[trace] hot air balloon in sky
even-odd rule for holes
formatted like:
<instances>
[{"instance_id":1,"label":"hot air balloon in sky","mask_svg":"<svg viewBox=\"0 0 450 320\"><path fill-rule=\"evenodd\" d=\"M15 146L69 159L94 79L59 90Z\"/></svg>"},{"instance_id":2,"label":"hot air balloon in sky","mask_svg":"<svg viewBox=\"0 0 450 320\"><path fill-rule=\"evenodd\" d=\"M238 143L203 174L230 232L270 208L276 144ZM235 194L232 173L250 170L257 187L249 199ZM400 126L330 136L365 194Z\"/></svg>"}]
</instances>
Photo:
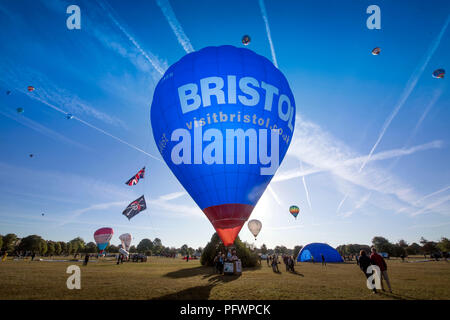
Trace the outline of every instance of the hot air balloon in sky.
<instances>
[{"instance_id":1,"label":"hot air balloon in sky","mask_svg":"<svg viewBox=\"0 0 450 320\"><path fill-rule=\"evenodd\" d=\"M28 88L27 88L29 92L31 92L35 90L36 89L32 86L28 86Z\"/></svg>"},{"instance_id":2,"label":"hot air balloon in sky","mask_svg":"<svg viewBox=\"0 0 450 320\"><path fill-rule=\"evenodd\" d=\"M259 220L253 219L248 222L248 227L251 233L252 233L256 241L256 238L260 231L262 227L262 223Z\"/></svg>"},{"instance_id":3,"label":"hot air balloon in sky","mask_svg":"<svg viewBox=\"0 0 450 320\"><path fill-rule=\"evenodd\" d=\"M290 144L294 130L296 109L293 95L285 76L266 58L257 54L250 50L227 45L218 47L208 47L188 54L169 68L156 86L151 107L151 121L154 139L161 155L173 173L211 222L225 246L231 246L243 225L248 219L255 206L281 163Z\"/></svg>"},{"instance_id":4,"label":"hot air balloon in sky","mask_svg":"<svg viewBox=\"0 0 450 320\"><path fill-rule=\"evenodd\" d=\"M373 49L372 52L373 55L379 55L381 51L382 50L378 47L377 47Z\"/></svg>"},{"instance_id":5,"label":"hot air balloon in sky","mask_svg":"<svg viewBox=\"0 0 450 320\"><path fill-rule=\"evenodd\" d=\"M20 107L16 109L17 113L21 114L24 113L24 108Z\"/></svg>"},{"instance_id":6,"label":"hot air balloon in sky","mask_svg":"<svg viewBox=\"0 0 450 320\"><path fill-rule=\"evenodd\" d=\"M251 41L250 36L246 35L244 35L242 39L242 43L245 45L248 45L250 42Z\"/></svg>"},{"instance_id":7,"label":"hot air balloon in sky","mask_svg":"<svg viewBox=\"0 0 450 320\"><path fill-rule=\"evenodd\" d=\"M296 218L299 212L299 207L295 205L294 205L289 208L289 212Z\"/></svg>"},{"instance_id":8,"label":"hot air balloon in sky","mask_svg":"<svg viewBox=\"0 0 450 320\"><path fill-rule=\"evenodd\" d=\"M105 227L97 230L94 234L94 238L98 248L101 254L103 251L108 245L113 235L113 229L111 228Z\"/></svg>"},{"instance_id":9,"label":"hot air balloon in sky","mask_svg":"<svg viewBox=\"0 0 450 320\"><path fill-rule=\"evenodd\" d=\"M132 239L132 238L131 234L127 233L120 235L119 238L122 244L122 248L128 252L129 251Z\"/></svg>"},{"instance_id":10,"label":"hot air balloon in sky","mask_svg":"<svg viewBox=\"0 0 450 320\"><path fill-rule=\"evenodd\" d=\"M440 78L438 79L444 78L445 74L445 70L443 69L439 69L435 70L432 74L432 76L435 78Z\"/></svg>"}]
</instances>

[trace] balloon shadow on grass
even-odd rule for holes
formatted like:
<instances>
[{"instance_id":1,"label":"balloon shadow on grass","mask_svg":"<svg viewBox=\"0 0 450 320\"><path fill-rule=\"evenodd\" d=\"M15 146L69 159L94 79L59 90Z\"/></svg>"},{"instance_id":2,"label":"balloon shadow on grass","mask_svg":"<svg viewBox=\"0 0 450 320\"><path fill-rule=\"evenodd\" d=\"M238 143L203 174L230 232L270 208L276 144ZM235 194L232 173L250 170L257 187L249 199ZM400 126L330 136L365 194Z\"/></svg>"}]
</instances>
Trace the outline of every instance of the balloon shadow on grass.
<instances>
[{"instance_id":1,"label":"balloon shadow on grass","mask_svg":"<svg viewBox=\"0 0 450 320\"><path fill-rule=\"evenodd\" d=\"M202 286L198 286L186 289L173 293L161 296L154 299L152 300L204 300L209 299L210 294L212 289L215 285L216 284L209 284Z\"/></svg>"},{"instance_id":2,"label":"balloon shadow on grass","mask_svg":"<svg viewBox=\"0 0 450 320\"><path fill-rule=\"evenodd\" d=\"M239 275L232 275L214 274L210 274L212 275L207 275L203 276L204 279L208 278L208 282L214 283L214 284L222 282L223 283L227 283L236 280L241 276Z\"/></svg>"},{"instance_id":3,"label":"balloon shadow on grass","mask_svg":"<svg viewBox=\"0 0 450 320\"><path fill-rule=\"evenodd\" d=\"M210 275L210 276L214 275L211 271L211 269L207 267L195 267L193 268L183 269L171 272L168 273L163 276L176 279L180 278L193 277L200 275L206 275L206 276Z\"/></svg>"}]
</instances>

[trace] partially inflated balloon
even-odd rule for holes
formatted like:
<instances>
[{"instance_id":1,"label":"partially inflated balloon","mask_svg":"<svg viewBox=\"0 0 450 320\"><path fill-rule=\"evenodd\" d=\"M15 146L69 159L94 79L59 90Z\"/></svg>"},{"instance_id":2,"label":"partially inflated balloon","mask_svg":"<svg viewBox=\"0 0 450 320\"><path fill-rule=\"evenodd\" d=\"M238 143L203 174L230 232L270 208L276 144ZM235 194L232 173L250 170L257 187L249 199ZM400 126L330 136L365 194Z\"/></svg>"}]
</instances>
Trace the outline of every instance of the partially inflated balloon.
<instances>
[{"instance_id":1,"label":"partially inflated balloon","mask_svg":"<svg viewBox=\"0 0 450 320\"><path fill-rule=\"evenodd\" d=\"M262 227L262 223L258 220L254 219L248 222L248 227L250 231L254 236L256 240L256 238L260 231Z\"/></svg>"},{"instance_id":2,"label":"partially inflated balloon","mask_svg":"<svg viewBox=\"0 0 450 320\"><path fill-rule=\"evenodd\" d=\"M233 46L208 47L188 54L170 67L159 82L155 90L151 110L151 121L154 139L163 158L171 170L211 222L225 246L232 245L236 237L272 178L283 159L291 141L295 123L295 101L286 78L268 59L244 48L237 48Z\"/></svg>"},{"instance_id":3,"label":"partially inflated balloon","mask_svg":"<svg viewBox=\"0 0 450 320\"><path fill-rule=\"evenodd\" d=\"M106 228L101 228L96 231L95 230L94 237L95 241L99 250L101 254L103 251L108 245L113 235L113 230L114 229L105 227Z\"/></svg>"},{"instance_id":4,"label":"partially inflated balloon","mask_svg":"<svg viewBox=\"0 0 450 320\"><path fill-rule=\"evenodd\" d=\"M126 250L127 251L129 251L132 239L132 238L131 234L127 233L119 236L119 240L120 239L122 244L122 248Z\"/></svg>"}]
</instances>

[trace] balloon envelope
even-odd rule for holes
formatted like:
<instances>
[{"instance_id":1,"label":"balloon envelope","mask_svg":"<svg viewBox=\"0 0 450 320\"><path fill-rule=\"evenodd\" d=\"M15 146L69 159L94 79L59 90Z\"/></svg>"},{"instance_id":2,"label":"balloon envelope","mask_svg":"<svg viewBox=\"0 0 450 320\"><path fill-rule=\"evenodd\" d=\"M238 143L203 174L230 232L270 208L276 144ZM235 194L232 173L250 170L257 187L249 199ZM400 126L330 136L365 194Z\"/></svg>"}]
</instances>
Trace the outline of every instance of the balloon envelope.
<instances>
[{"instance_id":1,"label":"balloon envelope","mask_svg":"<svg viewBox=\"0 0 450 320\"><path fill-rule=\"evenodd\" d=\"M434 71L432 75L435 78L444 78L445 74L445 70L443 69L438 69Z\"/></svg>"},{"instance_id":2,"label":"balloon envelope","mask_svg":"<svg viewBox=\"0 0 450 320\"><path fill-rule=\"evenodd\" d=\"M246 35L244 35L242 39L242 43L245 45L248 45L250 42L251 41L250 36Z\"/></svg>"},{"instance_id":3,"label":"balloon envelope","mask_svg":"<svg viewBox=\"0 0 450 320\"><path fill-rule=\"evenodd\" d=\"M373 55L379 55L381 51L382 50L378 47L377 47L373 49L372 52Z\"/></svg>"},{"instance_id":4,"label":"balloon envelope","mask_svg":"<svg viewBox=\"0 0 450 320\"><path fill-rule=\"evenodd\" d=\"M104 227L106 228L101 228L96 231L95 230L94 237L95 241L99 250L100 250L100 254L107 247L113 235L113 230L112 228Z\"/></svg>"},{"instance_id":5,"label":"balloon envelope","mask_svg":"<svg viewBox=\"0 0 450 320\"><path fill-rule=\"evenodd\" d=\"M260 232L262 227L262 223L259 220L253 219L248 222L248 227L250 231L254 236L256 238L259 233Z\"/></svg>"},{"instance_id":6,"label":"balloon envelope","mask_svg":"<svg viewBox=\"0 0 450 320\"><path fill-rule=\"evenodd\" d=\"M24 109L20 107L16 109L17 113L19 113L20 114L24 112Z\"/></svg>"},{"instance_id":7,"label":"balloon envelope","mask_svg":"<svg viewBox=\"0 0 450 320\"><path fill-rule=\"evenodd\" d=\"M294 205L290 207L289 210L292 215L296 218L299 212L299 207Z\"/></svg>"},{"instance_id":8,"label":"balloon envelope","mask_svg":"<svg viewBox=\"0 0 450 320\"><path fill-rule=\"evenodd\" d=\"M281 163L290 144L295 124L295 103L293 95L286 78L268 59L245 48L237 48L233 46L210 47L188 54L169 68L156 87L151 108L151 121L154 139L163 158L173 173L209 219L225 246L232 245L236 237Z\"/></svg>"},{"instance_id":9,"label":"balloon envelope","mask_svg":"<svg viewBox=\"0 0 450 320\"><path fill-rule=\"evenodd\" d=\"M28 88L27 88L29 92L31 92L35 90L36 89L32 86L28 86Z\"/></svg>"},{"instance_id":10,"label":"balloon envelope","mask_svg":"<svg viewBox=\"0 0 450 320\"><path fill-rule=\"evenodd\" d=\"M131 245L132 238L131 234L127 233L124 234L120 235L119 238L120 239L122 244L122 248L124 248L128 252Z\"/></svg>"}]
</instances>

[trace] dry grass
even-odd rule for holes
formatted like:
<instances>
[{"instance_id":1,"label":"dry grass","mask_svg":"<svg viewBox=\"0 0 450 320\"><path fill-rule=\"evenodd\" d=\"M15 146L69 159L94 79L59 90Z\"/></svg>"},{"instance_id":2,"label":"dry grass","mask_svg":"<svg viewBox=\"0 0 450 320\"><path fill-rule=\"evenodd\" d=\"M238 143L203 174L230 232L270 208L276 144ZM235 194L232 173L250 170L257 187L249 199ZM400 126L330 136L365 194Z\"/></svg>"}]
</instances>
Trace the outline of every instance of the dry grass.
<instances>
[{"instance_id":1,"label":"dry grass","mask_svg":"<svg viewBox=\"0 0 450 320\"><path fill-rule=\"evenodd\" d=\"M388 260L388 269L394 294L382 293L375 295L366 287L364 275L355 263L329 264L324 268L319 264L302 263L296 266L297 274L285 272L283 263L280 267L281 274L275 274L264 262L261 267L244 270L242 277L214 275L212 268L201 266L198 261L185 261L177 259L150 257L147 263L125 263L117 266L111 259L98 262L94 259L85 267L79 262L14 261L10 259L5 262L0 262L0 299L188 299L450 299L450 263L445 262L403 263L398 260ZM67 277L66 268L73 263L81 266L81 290L68 290L66 286Z\"/></svg>"}]
</instances>

